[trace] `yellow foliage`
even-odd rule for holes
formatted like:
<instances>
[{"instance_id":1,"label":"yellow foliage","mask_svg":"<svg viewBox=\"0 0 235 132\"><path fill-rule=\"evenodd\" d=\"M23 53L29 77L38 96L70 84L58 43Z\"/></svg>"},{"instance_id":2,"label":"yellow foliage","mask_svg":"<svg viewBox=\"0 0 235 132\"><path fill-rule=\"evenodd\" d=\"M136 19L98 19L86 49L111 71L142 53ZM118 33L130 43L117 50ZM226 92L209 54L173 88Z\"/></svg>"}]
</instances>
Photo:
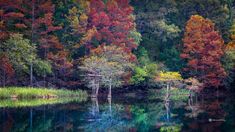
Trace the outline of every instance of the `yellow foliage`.
<instances>
[{"instance_id":1,"label":"yellow foliage","mask_svg":"<svg viewBox=\"0 0 235 132\"><path fill-rule=\"evenodd\" d=\"M82 45L83 45L90 41L97 32L97 29L94 27L90 29L86 32L86 35L85 33L83 37L80 42L81 43L76 44L75 47L78 48Z\"/></svg>"},{"instance_id":2,"label":"yellow foliage","mask_svg":"<svg viewBox=\"0 0 235 132\"><path fill-rule=\"evenodd\" d=\"M0 22L0 28L4 28L4 21L2 19Z\"/></svg>"},{"instance_id":3,"label":"yellow foliage","mask_svg":"<svg viewBox=\"0 0 235 132\"><path fill-rule=\"evenodd\" d=\"M233 42L228 43L225 48L225 51L234 50L235 50L235 42L231 41Z\"/></svg>"},{"instance_id":4,"label":"yellow foliage","mask_svg":"<svg viewBox=\"0 0 235 132\"><path fill-rule=\"evenodd\" d=\"M80 6L88 13L90 10L90 0L80 0L78 1Z\"/></svg>"},{"instance_id":5,"label":"yellow foliage","mask_svg":"<svg viewBox=\"0 0 235 132\"><path fill-rule=\"evenodd\" d=\"M183 80L183 79L180 73L178 72L163 72L161 71L157 76L155 80L158 81L168 81L179 80Z\"/></svg>"}]
</instances>

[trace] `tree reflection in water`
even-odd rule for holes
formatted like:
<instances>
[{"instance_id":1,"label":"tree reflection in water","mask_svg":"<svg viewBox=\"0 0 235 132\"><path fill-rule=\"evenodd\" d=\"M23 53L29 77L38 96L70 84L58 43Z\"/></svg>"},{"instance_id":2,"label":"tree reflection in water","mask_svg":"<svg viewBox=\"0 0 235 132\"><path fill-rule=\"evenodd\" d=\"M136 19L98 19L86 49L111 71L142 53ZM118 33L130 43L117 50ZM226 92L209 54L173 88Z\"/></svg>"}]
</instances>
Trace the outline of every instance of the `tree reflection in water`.
<instances>
[{"instance_id":1,"label":"tree reflection in water","mask_svg":"<svg viewBox=\"0 0 235 132\"><path fill-rule=\"evenodd\" d=\"M231 131L234 130L234 118L235 120L234 111L234 106L230 104L235 100L219 98L213 99L204 99L200 96L198 97L191 97L186 102L171 100L167 101L151 100L145 98L137 100L138 99L131 99L127 98L123 99L120 98L111 100L104 100L96 98L92 98L90 101L82 103L73 103L39 107L21 108L0 108L0 131L7 132L18 132L33 131L42 132L49 131L47 132L76 131L163 131L161 132L170 131L216 131L214 132L225 130ZM224 119L224 121L212 120L210 123L209 119Z\"/></svg>"}]
</instances>

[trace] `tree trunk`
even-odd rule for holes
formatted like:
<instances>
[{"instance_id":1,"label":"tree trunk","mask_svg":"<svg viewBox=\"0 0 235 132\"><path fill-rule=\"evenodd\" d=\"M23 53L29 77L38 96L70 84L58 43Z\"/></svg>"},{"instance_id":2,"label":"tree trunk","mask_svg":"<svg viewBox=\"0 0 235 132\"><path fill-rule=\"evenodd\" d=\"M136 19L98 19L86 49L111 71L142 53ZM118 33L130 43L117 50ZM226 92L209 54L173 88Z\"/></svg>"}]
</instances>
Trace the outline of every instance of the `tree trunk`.
<instances>
[{"instance_id":1,"label":"tree trunk","mask_svg":"<svg viewBox=\"0 0 235 132\"><path fill-rule=\"evenodd\" d=\"M110 78L109 85L109 89L108 98L109 98L113 97L111 95L112 84L112 80Z\"/></svg>"},{"instance_id":2,"label":"tree trunk","mask_svg":"<svg viewBox=\"0 0 235 132\"><path fill-rule=\"evenodd\" d=\"M167 122L171 121L170 120L170 113L169 102L167 102L169 101L165 102L166 114L167 118L166 116L167 119Z\"/></svg>"},{"instance_id":3,"label":"tree trunk","mask_svg":"<svg viewBox=\"0 0 235 132\"><path fill-rule=\"evenodd\" d=\"M31 60L30 65L30 86L33 86L33 65Z\"/></svg>"},{"instance_id":4,"label":"tree trunk","mask_svg":"<svg viewBox=\"0 0 235 132\"><path fill-rule=\"evenodd\" d=\"M31 40L33 44L34 42L34 28L35 14L35 0L33 0L32 3L32 17L31 32ZM30 65L30 86L32 86L33 82L33 63L32 65L33 61L34 60L31 60Z\"/></svg>"},{"instance_id":5,"label":"tree trunk","mask_svg":"<svg viewBox=\"0 0 235 132\"><path fill-rule=\"evenodd\" d=\"M169 101L169 95L170 97L169 92L170 86L168 82L167 83L167 93L166 94L165 101Z\"/></svg>"},{"instance_id":6,"label":"tree trunk","mask_svg":"<svg viewBox=\"0 0 235 132\"><path fill-rule=\"evenodd\" d=\"M95 79L92 79L92 90L91 97L94 98L96 97L96 88Z\"/></svg>"},{"instance_id":7,"label":"tree trunk","mask_svg":"<svg viewBox=\"0 0 235 132\"><path fill-rule=\"evenodd\" d=\"M98 97L99 87L99 82L97 82L96 87L96 95L95 93L96 97Z\"/></svg>"},{"instance_id":8,"label":"tree trunk","mask_svg":"<svg viewBox=\"0 0 235 132\"><path fill-rule=\"evenodd\" d=\"M109 98L108 99L109 105L109 109L110 117L112 114L112 105L111 100L113 99Z\"/></svg>"},{"instance_id":9,"label":"tree trunk","mask_svg":"<svg viewBox=\"0 0 235 132\"><path fill-rule=\"evenodd\" d=\"M97 98L93 98L91 99L92 103L92 107L91 111L93 112L91 112L94 117L98 117L97 116L99 113L99 106L98 99Z\"/></svg>"}]
</instances>

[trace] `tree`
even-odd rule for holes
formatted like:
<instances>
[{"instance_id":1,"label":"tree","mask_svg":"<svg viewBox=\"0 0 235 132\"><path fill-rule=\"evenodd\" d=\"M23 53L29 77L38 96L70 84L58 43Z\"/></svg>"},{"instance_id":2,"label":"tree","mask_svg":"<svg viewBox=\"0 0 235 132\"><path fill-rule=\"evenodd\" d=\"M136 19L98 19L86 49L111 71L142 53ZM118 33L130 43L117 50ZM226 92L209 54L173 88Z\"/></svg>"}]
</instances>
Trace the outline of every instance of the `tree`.
<instances>
[{"instance_id":1,"label":"tree","mask_svg":"<svg viewBox=\"0 0 235 132\"><path fill-rule=\"evenodd\" d=\"M183 50L181 54L181 57L187 62L187 66L183 69L183 73L190 77L196 77L199 81L203 82L205 87L217 87L221 85L222 85L222 81L226 76L225 70L222 66L221 62L221 58L224 53L223 50L224 42L222 38L217 31L215 31L213 22L198 15L193 15L187 23L186 25L185 32L183 40L184 44L183 46Z\"/></svg>"},{"instance_id":2,"label":"tree","mask_svg":"<svg viewBox=\"0 0 235 132\"><path fill-rule=\"evenodd\" d=\"M88 56L83 59L82 64L83 69L85 69L86 73L86 77L99 77L98 84L99 85L100 84L104 86L109 87L109 92L108 97L111 97L111 89L113 85L115 87L123 85L123 77L124 73L129 71L130 70L131 70L133 60L133 56L130 52L129 54L122 52L124 50L120 47L114 46L99 46L99 47L91 51L91 55ZM94 82L96 78L92 79L94 85ZM97 90L96 95L97 96L98 95L98 91Z\"/></svg>"},{"instance_id":3,"label":"tree","mask_svg":"<svg viewBox=\"0 0 235 132\"><path fill-rule=\"evenodd\" d=\"M19 0L15 1L11 0L5 2L1 1L0 4L2 8L0 15L3 14L4 29L8 30L8 32L19 32L23 34L34 43L37 45L38 52L38 56L44 59L45 60L50 61L53 65L55 59L51 59L54 58L62 54L65 55L69 55L66 53L62 53L65 52L64 47L60 42L58 38L52 33L59 30L63 27L55 25L54 22L53 16L55 9L55 7L51 0L42 0L38 1L34 0L25 0L21 1ZM35 64L32 59L32 62L30 62L30 84L34 83L33 82L33 64ZM64 56L63 61L68 56ZM67 59L66 62L71 64ZM16 28L12 28L13 26L14 24ZM20 6L20 5L24 5L25 6Z\"/></svg>"},{"instance_id":4,"label":"tree","mask_svg":"<svg viewBox=\"0 0 235 132\"><path fill-rule=\"evenodd\" d=\"M234 82L235 70L235 23L234 23L231 28L230 33L231 31L231 42L229 42L225 47L224 53L225 51L225 53L222 60L224 69L225 69L228 75L226 79L225 84L229 86L230 85Z\"/></svg>"},{"instance_id":5,"label":"tree","mask_svg":"<svg viewBox=\"0 0 235 132\"><path fill-rule=\"evenodd\" d=\"M89 23L89 28L91 29L95 28L97 31L94 35L91 40L87 45L90 47L96 47L104 43L107 44L115 45L119 47L123 47L125 52L130 52L137 47L139 41L141 36L136 30L135 27L134 18L132 14L133 13L133 9L129 4L128 0L111 0L106 2L106 3L101 0L91 0L90 2Z\"/></svg>"},{"instance_id":6,"label":"tree","mask_svg":"<svg viewBox=\"0 0 235 132\"><path fill-rule=\"evenodd\" d=\"M184 25L191 16L197 14L210 19L215 23L216 29L218 29L222 35L226 43L228 42L229 29L231 25L231 20L234 9L234 0L179 0L131 0L130 4L135 8L134 13L136 17L137 30L141 33L143 41L141 43L139 47L145 47L151 56L149 56L151 61L161 61L166 65L169 70L176 71L180 70L184 66L181 64L184 64L180 58L181 46L183 34L184 29Z\"/></svg>"},{"instance_id":7,"label":"tree","mask_svg":"<svg viewBox=\"0 0 235 132\"><path fill-rule=\"evenodd\" d=\"M15 71L17 76L24 75L25 73L29 74L30 69L29 66L32 61L36 59L36 47L30 43L30 40L26 39L24 39L22 34L11 34L9 39L4 42L4 43L0 45L0 52L2 52L6 54L9 59L10 64L11 64ZM9 68L11 69L11 65ZM8 60L7 58L6 60ZM7 63L6 64L7 66Z\"/></svg>"},{"instance_id":8,"label":"tree","mask_svg":"<svg viewBox=\"0 0 235 132\"><path fill-rule=\"evenodd\" d=\"M168 97L170 97L170 93L169 92L171 89L171 85L175 83L173 82L182 81L183 79L180 73L178 72L164 72L162 71L156 76L155 81L161 83L161 82L166 83L167 89L166 95L165 97L165 101L168 102L170 98Z\"/></svg>"},{"instance_id":9,"label":"tree","mask_svg":"<svg viewBox=\"0 0 235 132\"><path fill-rule=\"evenodd\" d=\"M142 83L146 80L147 76L147 73L144 68L139 67L135 67L134 70L134 74L131 79L131 81L132 83L137 85Z\"/></svg>"},{"instance_id":10,"label":"tree","mask_svg":"<svg viewBox=\"0 0 235 132\"><path fill-rule=\"evenodd\" d=\"M83 57L87 51L85 50L84 43L89 40L90 42L89 38L86 38L87 35L88 37L90 33L88 33L89 29L88 28L88 18L90 1L79 0L77 1L71 0L67 0L65 1L55 1L55 12L54 16L56 25L59 25L63 28L59 31L55 32L58 37L60 41L65 47L66 49L70 51L70 56L75 59L80 58L78 57Z\"/></svg>"},{"instance_id":11,"label":"tree","mask_svg":"<svg viewBox=\"0 0 235 132\"><path fill-rule=\"evenodd\" d=\"M192 15L198 14L198 15L202 16L211 20L215 23L215 26L221 34L225 41L226 42L228 42L229 38L229 30L232 23L231 24L232 15L231 15L233 10L232 6L234 2L234 0L211 0L207 1L203 0L186 0L188 1L183 0L179 0L178 3L179 9L181 13L180 20L178 17L177 19L182 22L183 21L187 21L188 18Z\"/></svg>"}]
</instances>

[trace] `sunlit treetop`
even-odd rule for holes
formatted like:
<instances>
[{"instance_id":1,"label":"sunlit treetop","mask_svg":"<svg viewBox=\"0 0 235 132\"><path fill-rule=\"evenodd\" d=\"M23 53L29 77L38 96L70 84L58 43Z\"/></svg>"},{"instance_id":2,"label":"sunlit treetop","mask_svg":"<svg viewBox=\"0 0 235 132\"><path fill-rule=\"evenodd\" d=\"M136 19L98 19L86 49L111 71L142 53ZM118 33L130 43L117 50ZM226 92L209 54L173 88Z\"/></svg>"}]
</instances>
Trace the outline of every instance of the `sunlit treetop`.
<instances>
[{"instance_id":1,"label":"sunlit treetop","mask_svg":"<svg viewBox=\"0 0 235 132\"><path fill-rule=\"evenodd\" d=\"M183 79L180 73L178 72L165 72L161 71L156 77L155 80L158 81L172 81L183 80Z\"/></svg>"}]
</instances>

